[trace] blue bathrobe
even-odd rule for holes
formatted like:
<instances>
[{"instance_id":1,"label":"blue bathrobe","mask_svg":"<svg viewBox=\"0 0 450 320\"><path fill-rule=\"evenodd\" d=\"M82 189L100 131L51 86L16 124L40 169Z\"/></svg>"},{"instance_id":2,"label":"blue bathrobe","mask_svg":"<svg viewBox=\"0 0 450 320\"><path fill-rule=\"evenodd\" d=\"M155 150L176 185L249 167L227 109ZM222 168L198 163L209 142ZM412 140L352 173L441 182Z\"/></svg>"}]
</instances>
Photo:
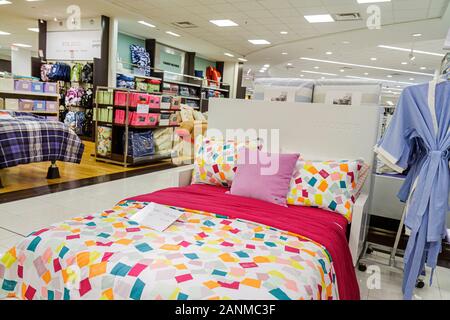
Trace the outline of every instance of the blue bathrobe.
<instances>
[{"instance_id":1,"label":"blue bathrobe","mask_svg":"<svg viewBox=\"0 0 450 320\"><path fill-rule=\"evenodd\" d=\"M449 207L449 200L450 168L449 164L450 152L450 81L437 82L433 81L428 84L417 85L406 88L401 95L397 108L391 123L386 133L375 148L379 158L388 165L400 173L409 168L407 178L398 195L399 199L406 203L406 215L405 224L411 231L404 259L404 274L403 287L404 299L412 299L416 282L426 264L434 270L436 266L438 256L441 251L442 240L446 235L446 220Z\"/></svg>"}]
</instances>

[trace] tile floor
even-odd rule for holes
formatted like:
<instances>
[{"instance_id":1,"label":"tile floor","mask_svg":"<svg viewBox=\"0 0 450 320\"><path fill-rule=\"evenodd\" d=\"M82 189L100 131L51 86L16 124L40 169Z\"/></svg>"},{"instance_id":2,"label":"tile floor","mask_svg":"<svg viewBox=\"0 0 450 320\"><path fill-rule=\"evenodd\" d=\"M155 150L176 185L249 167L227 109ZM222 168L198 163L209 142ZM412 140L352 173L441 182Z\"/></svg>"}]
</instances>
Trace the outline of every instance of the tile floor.
<instances>
[{"instance_id":1,"label":"tile floor","mask_svg":"<svg viewBox=\"0 0 450 320\"><path fill-rule=\"evenodd\" d=\"M100 211L110 208L122 199L136 195L148 193L165 188L177 185L179 168L106 183L58 193L0 205L0 254L8 249L31 232L49 225L73 217ZM382 264L386 261L387 255L375 251L371 256L376 261L375 265L380 267L379 289L368 289L368 284L376 283L369 272L356 271L360 286L361 298L365 300L393 300L402 299L401 286L403 274L392 272ZM450 269L438 267L435 272L434 281L430 288L429 283L429 271L425 280L426 286L422 289L416 289L415 300L434 300L439 299L450 300Z\"/></svg>"}]
</instances>

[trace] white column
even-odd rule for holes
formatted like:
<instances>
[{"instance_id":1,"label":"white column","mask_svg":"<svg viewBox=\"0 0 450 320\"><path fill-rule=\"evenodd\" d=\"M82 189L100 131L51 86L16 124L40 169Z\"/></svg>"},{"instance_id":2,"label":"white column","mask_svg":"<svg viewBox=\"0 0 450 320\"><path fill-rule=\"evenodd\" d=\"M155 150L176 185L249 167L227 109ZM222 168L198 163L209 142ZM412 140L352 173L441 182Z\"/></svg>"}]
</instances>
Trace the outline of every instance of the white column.
<instances>
[{"instance_id":1,"label":"white column","mask_svg":"<svg viewBox=\"0 0 450 320\"><path fill-rule=\"evenodd\" d=\"M20 76L25 76L30 77L31 75L31 59L32 55L30 50L25 49L16 47L12 47L11 50L11 60L12 74Z\"/></svg>"},{"instance_id":2,"label":"white column","mask_svg":"<svg viewBox=\"0 0 450 320\"><path fill-rule=\"evenodd\" d=\"M224 62L224 67L223 82L229 85L230 85L230 98L236 98L238 77L239 65L238 63L230 62Z\"/></svg>"},{"instance_id":3,"label":"white column","mask_svg":"<svg viewBox=\"0 0 450 320\"><path fill-rule=\"evenodd\" d=\"M117 18L110 18L110 30L109 49L109 53L108 82L108 86L112 87L116 87L117 65L117 57L118 43L119 23Z\"/></svg>"}]
</instances>

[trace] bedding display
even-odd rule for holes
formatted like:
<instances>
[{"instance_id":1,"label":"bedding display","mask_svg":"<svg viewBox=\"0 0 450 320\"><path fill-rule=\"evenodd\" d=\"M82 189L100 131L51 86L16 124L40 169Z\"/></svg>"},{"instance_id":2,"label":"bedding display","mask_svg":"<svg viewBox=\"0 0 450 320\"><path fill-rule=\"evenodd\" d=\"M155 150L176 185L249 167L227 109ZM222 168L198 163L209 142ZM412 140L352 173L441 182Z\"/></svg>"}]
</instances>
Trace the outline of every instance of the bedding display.
<instances>
[{"instance_id":1,"label":"bedding display","mask_svg":"<svg viewBox=\"0 0 450 320\"><path fill-rule=\"evenodd\" d=\"M0 259L0 297L16 297L29 300L126 299L134 300L157 299L185 300L190 299L303 299L310 300L359 299L358 284L353 270L345 236L347 222L338 215L324 217L321 210L308 208L286 208L256 200L242 202L239 197L226 194L226 188L202 185L195 185L184 188L169 189L123 201L112 209L98 214L77 218L35 232L5 253ZM176 207L185 214L163 233L152 230L133 221L132 216L148 202L155 202Z\"/></svg>"},{"instance_id":2,"label":"bedding display","mask_svg":"<svg viewBox=\"0 0 450 320\"><path fill-rule=\"evenodd\" d=\"M0 169L36 162L57 161L80 163L82 155L84 150L84 146L76 134L67 126L59 122L53 121L48 121L44 118L26 113L12 112L13 120L1 120L0 131Z\"/></svg>"}]
</instances>

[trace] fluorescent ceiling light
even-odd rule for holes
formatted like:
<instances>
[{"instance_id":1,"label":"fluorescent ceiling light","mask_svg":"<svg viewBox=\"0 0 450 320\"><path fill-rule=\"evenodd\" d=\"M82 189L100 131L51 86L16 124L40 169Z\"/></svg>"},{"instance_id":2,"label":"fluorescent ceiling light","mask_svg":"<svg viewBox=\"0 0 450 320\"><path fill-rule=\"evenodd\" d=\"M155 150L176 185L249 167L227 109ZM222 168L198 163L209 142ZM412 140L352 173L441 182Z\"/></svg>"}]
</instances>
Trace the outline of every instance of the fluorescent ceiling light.
<instances>
[{"instance_id":1,"label":"fluorescent ceiling light","mask_svg":"<svg viewBox=\"0 0 450 320\"><path fill-rule=\"evenodd\" d=\"M267 70L261 70L258 72L263 73Z\"/></svg>"},{"instance_id":2,"label":"fluorescent ceiling light","mask_svg":"<svg viewBox=\"0 0 450 320\"><path fill-rule=\"evenodd\" d=\"M166 31L167 34L177 37L180 37L180 35L175 33L171 31Z\"/></svg>"},{"instance_id":3,"label":"fluorescent ceiling light","mask_svg":"<svg viewBox=\"0 0 450 320\"><path fill-rule=\"evenodd\" d=\"M303 60L319 62L327 63L331 64L335 64L343 66L351 66L370 69L383 70L394 72L398 72L412 74L422 75L427 76L434 77L434 75L433 74L417 72L405 70L386 68L373 66L356 64L351 63L341 62L329 60L324 60L305 57L302 57L299 59Z\"/></svg>"},{"instance_id":4,"label":"fluorescent ceiling light","mask_svg":"<svg viewBox=\"0 0 450 320\"><path fill-rule=\"evenodd\" d=\"M224 53L224 55L230 57L234 57L234 55L230 53Z\"/></svg>"},{"instance_id":5,"label":"fluorescent ceiling light","mask_svg":"<svg viewBox=\"0 0 450 320\"><path fill-rule=\"evenodd\" d=\"M292 63L287 63L287 66L292 66Z\"/></svg>"},{"instance_id":6,"label":"fluorescent ceiling light","mask_svg":"<svg viewBox=\"0 0 450 320\"><path fill-rule=\"evenodd\" d=\"M410 81L414 81L416 79L414 78L409 78Z\"/></svg>"},{"instance_id":7,"label":"fluorescent ceiling light","mask_svg":"<svg viewBox=\"0 0 450 320\"><path fill-rule=\"evenodd\" d=\"M388 78L392 78L394 76L390 75L387 75Z\"/></svg>"},{"instance_id":8,"label":"fluorescent ceiling light","mask_svg":"<svg viewBox=\"0 0 450 320\"><path fill-rule=\"evenodd\" d=\"M2 31L0 31L0 35L10 35L10 33Z\"/></svg>"},{"instance_id":9,"label":"fluorescent ceiling light","mask_svg":"<svg viewBox=\"0 0 450 320\"><path fill-rule=\"evenodd\" d=\"M269 41L262 39L258 39L254 40L247 40L251 43L255 45L269 45L270 43Z\"/></svg>"},{"instance_id":10,"label":"fluorescent ceiling light","mask_svg":"<svg viewBox=\"0 0 450 320\"><path fill-rule=\"evenodd\" d=\"M420 37L423 35L420 33L415 33L411 35L414 37Z\"/></svg>"},{"instance_id":11,"label":"fluorescent ceiling light","mask_svg":"<svg viewBox=\"0 0 450 320\"><path fill-rule=\"evenodd\" d=\"M420 67L421 70L426 70L428 68L424 67Z\"/></svg>"},{"instance_id":12,"label":"fluorescent ceiling light","mask_svg":"<svg viewBox=\"0 0 450 320\"><path fill-rule=\"evenodd\" d=\"M382 79L370 78L365 77L351 76L345 76L348 78L355 79L359 79L373 81L384 82L395 83L411 85L414 85L415 83L406 82L391 80Z\"/></svg>"},{"instance_id":13,"label":"fluorescent ceiling light","mask_svg":"<svg viewBox=\"0 0 450 320\"><path fill-rule=\"evenodd\" d=\"M33 46L26 44L18 43L14 43L11 45L18 47L26 48L30 48Z\"/></svg>"},{"instance_id":14,"label":"fluorescent ceiling light","mask_svg":"<svg viewBox=\"0 0 450 320\"><path fill-rule=\"evenodd\" d=\"M28 30L34 32L39 33L39 28L28 28Z\"/></svg>"},{"instance_id":15,"label":"fluorescent ceiling light","mask_svg":"<svg viewBox=\"0 0 450 320\"><path fill-rule=\"evenodd\" d=\"M243 62L247 62L249 60L242 58L238 58L238 60Z\"/></svg>"},{"instance_id":16,"label":"fluorescent ceiling light","mask_svg":"<svg viewBox=\"0 0 450 320\"><path fill-rule=\"evenodd\" d=\"M282 52L282 55L288 55L288 53L286 52Z\"/></svg>"},{"instance_id":17,"label":"fluorescent ceiling light","mask_svg":"<svg viewBox=\"0 0 450 320\"><path fill-rule=\"evenodd\" d=\"M409 64L407 63L409 62L403 62L400 64L405 65Z\"/></svg>"},{"instance_id":18,"label":"fluorescent ceiling light","mask_svg":"<svg viewBox=\"0 0 450 320\"><path fill-rule=\"evenodd\" d=\"M300 72L305 73L315 74L322 75L337 76L337 74L329 73L319 72L313 71L303 70Z\"/></svg>"},{"instance_id":19,"label":"fluorescent ceiling light","mask_svg":"<svg viewBox=\"0 0 450 320\"><path fill-rule=\"evenodd\" d=\"M345 69L340 69L340 72L345 72Z\"/></svg>"},{"instance_id":20,"label":"fluorescent ceiling light","mask_svg":"<svg viewBox=\"0 0 450 320\"><path fill-rule=\"evenodd\" d=\"M314 69L320 69L320 67L316 66L315 65Z\"/></svg>"},{"instance_id":21,"label":"fluorescent ceiling light","mask_svg":"<svg viewBox=\"0 0 450 320\"><path fill-rule=\"evenodd\" d=\"M321 23L330 22L334 22L334 21L333 17L329 14L323 14L319 15L305 15L304 18L310 23Z\"/></svg>"},{"instance_id":22,"label":"fluorescent ceiling light","mask_svg":"<svg viewBox=\"0 0 450 320\"><path fill-rule=\"evenodd\" d=\"M334 53L330 51L329 51L325 53L328 55L332 55Z\"/></svg>"},{"instance_id":23,"label":"fluorescent ceiling light","mask_svg":"<svg viewBox=\"0 0 450 320\"><path fill-rule=\"evenodd\" d=\"M11 2L6 0L0 0L0 5L6 5L11 4Z\"/></svg>"},{"instance_id":24,"label":"fluorescent ceiling light","mask_svg":"<svg viewBox=\"0 0 450 320\"><path fill-rule=\"evenodd\" d=\"M281 31L280 34L285 35L289 33L286 31Z\"/></svg>"},{"instance_id":25,"label":"fluorescent ceiling light","mask_svg":"<svg viewBox=\"0 0 450 320\"><path fill-rule=\"evenodd\" d=\"M137 22L148 27L155 28L156 26L147 22L143 21L139 21Z\"/></svg>"},{"instance_id":26,"label":"fluorescent ceiling light","mask_svg":"<svg viewBox=\"0 0 450 320\"><path fill-rule=\"evenodd\" d=\"M209 21L217 26L222 27L229 27L238 26L238 24L231 20L225 19L221 20L211 20Z\"/></svg>"},{"instance_id":27,"label":"fluorescent ceiling light","mask_svg":"<svg viewBox=\"0 0 450 320\"><path fill-rule=\"evenodd\" d=\"M375 57L370 58L371 61L377 61L377 58Z\"/></svg>"},{"instance_id":28,"label":"fluorescent ceiling light","mask_svg":"<svg viewBox=\"0 0 450 320\"><path fill-rule=\"evenodd\" d=\"M392 0L358 0L356 1L360 4L378 3L385 2L389 2Z\"/></svg>"},{"instance_id":29,"label":"fluorescent ceiling light","mask_svg":"<svg viewBox=\"0 0 450 320\"><path fill-rule=\"evenodd\" d=\"M403 48L390 46L382 45L378 45L379 48L401 51L405 52L409 52L413 51L414 53L421 54L436 56L443 57L445 56L445 54L430 52L418 50L412 50L407 48Z\"/></svg>"},{"instance_id":30,"label":"fluorescent ceiling light","mask_svg":"<svg viewBox=\"0 0 450 320\"><path fill-rule=\"evenodd\" d=\"M269 68L271 66L269 64L265 64L264 67L265 68Z\"/></svg>"}]
</instances>

